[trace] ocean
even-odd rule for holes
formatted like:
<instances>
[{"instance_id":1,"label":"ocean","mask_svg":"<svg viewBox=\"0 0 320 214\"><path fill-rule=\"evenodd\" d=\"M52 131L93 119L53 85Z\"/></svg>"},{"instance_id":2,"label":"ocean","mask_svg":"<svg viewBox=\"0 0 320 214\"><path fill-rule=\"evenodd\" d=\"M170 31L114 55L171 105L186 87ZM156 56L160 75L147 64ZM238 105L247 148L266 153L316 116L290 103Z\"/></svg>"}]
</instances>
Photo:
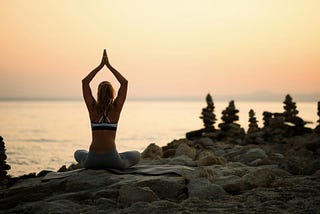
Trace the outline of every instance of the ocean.
<instances>
[{"instance_id":1,"label":"ocean","mask_svg":"<svg viewBox=\"0 0 320 214\"><path fill-rule=\"evenodd\" d=\"M57 170L63 165L69 165L74 162L73 154L76 149L88 149L91 139L90 123L87 111L84 102L80 101L0 101L0 134L3 138L6 146L7 162L11 166L10 175L15 176L36 172L43 170ZM202 108L206 107L206 101L136 101L130 100L125 103L119 123L116 142L118 151L121 152L129 150L135 150L142 151L151 143L155 143L160 146L163 146L175 139L184 138L186 132L199 129L204 126L200 117ZM250 109L254 109L260 128L262 125L262 111L283 112L283 106L282 102L239 102L235 101L236 108L240 110L238 123L247 131L248 125L248 113ZM304 120L314 122L307 127L314 128L318 119L317 114L317 102L302 102L296 104L300 115ZM220 122L221 112L228 106L228 102L215 102L215 113L218 119L215 125L216 128Z\"/></svg>"}]
</instances>

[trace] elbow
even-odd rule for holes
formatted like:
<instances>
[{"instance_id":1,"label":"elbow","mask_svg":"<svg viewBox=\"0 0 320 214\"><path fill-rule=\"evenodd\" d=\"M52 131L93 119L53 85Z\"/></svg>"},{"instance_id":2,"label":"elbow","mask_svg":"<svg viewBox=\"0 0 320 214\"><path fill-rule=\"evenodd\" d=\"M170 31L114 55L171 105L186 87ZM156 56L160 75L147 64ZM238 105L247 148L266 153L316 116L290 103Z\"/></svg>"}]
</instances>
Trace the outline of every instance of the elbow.
<instances>
[{"instance_id":1,"label":"elbow","mask_svg":"<svg viewBox=\"0 0 320 214\"><path fill-rule=\"evenodd\" d=\"M82 85L86 85L90 83L89 82L85 77L83 80L82 78Z\"/></svg>"},{"instance_id":2,"label":"elbow","mask_svg":"<svg viewBox=\"0 0 320 214\"><path fill-rule=\"evenodd\" d=\"M121 85L126 85L127 87L128 83L128 80L127 79L123 79L125 80L121 81Z\"/></svg>"}]
</instances>

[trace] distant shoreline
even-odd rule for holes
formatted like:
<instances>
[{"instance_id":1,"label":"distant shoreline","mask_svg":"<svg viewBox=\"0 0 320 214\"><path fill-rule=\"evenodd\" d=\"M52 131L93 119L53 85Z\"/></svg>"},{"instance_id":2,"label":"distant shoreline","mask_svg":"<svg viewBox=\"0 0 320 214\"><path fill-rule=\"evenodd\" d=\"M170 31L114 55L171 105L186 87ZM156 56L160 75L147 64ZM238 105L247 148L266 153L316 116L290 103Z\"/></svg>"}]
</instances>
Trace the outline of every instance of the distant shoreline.
<instances>
[{"instance_id":1,"label":"distant shoreline","mask_svg":"<svg viewBox=\"0 0 320 214\"><path fill-rule=\"evenodd\" d=\"M257 92L253 94L235 95L217 95L211 94L214 101L228 101L233 100L237 102L283 102L284 98L285 98L286 94L281 95L279 94L264 94L259 95ZM202 96L192 96L170 97L128 97L127 100L130 101L180 101L205 101L206 93ZM0 101L12 101L16 102L21 101L83 101L82 97L48 97L50 98L42 97L0 97ZM315 94L290 94L295 102L316 102L320 101L320 94L313 93Z\"/></svg>"}]
</instances>

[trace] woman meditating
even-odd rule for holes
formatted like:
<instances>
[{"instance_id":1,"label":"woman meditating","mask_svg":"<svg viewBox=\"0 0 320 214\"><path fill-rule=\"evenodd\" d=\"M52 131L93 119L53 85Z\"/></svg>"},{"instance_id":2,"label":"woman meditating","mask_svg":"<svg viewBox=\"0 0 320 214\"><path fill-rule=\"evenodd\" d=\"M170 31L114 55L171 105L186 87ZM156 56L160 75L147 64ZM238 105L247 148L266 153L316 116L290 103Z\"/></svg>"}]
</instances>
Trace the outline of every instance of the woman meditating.
<instances>
[{"instance_id":1,"label":"woman meditating","mask_svg":"<svg viewBox=\"0 0 320 214\"><path fill-rule=\"evenodd\" d=\"M117 151L115 142L117 125L123 105L126 99L128 81L115 69L110 64L107 55L106 50L104 50L102 60L99 66L89 73L82 81L82 86L83 96L88 110L91 123L92 133L92 142L90 146L89 152L85 150L77 150L74 154L76 161L86 168L97 169L110 168L123 169L128 168L136 164L140 161L140 152L134 151L119 153ZM110 82L106 81L101 82L98 87L97 100L93 97L91 89L89 84L95 76L104 66L105 64L107 67L119 82L120 86L116 98L114 98L114 90Z\"/></svg>"}]
</instances>

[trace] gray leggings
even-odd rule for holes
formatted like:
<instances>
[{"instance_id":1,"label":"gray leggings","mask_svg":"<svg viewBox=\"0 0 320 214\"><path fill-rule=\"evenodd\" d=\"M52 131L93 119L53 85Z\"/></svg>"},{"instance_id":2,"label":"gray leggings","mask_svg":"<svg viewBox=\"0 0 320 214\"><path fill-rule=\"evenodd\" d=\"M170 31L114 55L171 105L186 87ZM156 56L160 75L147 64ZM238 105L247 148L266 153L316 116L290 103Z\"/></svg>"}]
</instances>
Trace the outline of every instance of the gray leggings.
<instances>
[{"instance_id":1,"label":"gray leggings","mask_svg":"<svg viewBox=\"0 0 320 214\"><path fill-rule=\"evenodd\" d=\"M109 151L101 153L97 153L92 151L81 150L77 150L74 154L74 156L75 160L83 166L83 167L93 169L99 169L110 168L123 169L128 168L139 163L140 159L140 153L137 151L132 151L120 153L118 153L116 149L114 149Z\"/></svg>"}]
</instances>

